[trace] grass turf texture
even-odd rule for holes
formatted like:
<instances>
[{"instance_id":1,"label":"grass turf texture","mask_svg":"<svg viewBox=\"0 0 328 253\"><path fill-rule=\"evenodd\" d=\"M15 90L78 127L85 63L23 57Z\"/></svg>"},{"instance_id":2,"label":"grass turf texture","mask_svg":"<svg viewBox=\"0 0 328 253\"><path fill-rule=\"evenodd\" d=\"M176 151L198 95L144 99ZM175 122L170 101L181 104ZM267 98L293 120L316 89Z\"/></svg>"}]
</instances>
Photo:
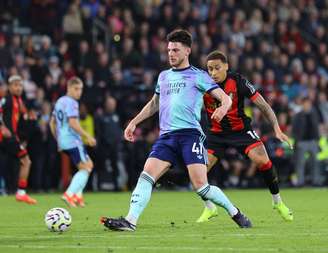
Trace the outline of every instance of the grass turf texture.
<instances>
[{"instance_id":1,"label":"grass turf texture","mask_svg":"<svg viewBox=\"0 0 328 253\"><path fill-rule=\"evenodd\" d=\"M39 203L35 206L29 206L15 201L13 196L5 197L0 197L0 253L22 252L26 253L35 252L100 252L104 253L117 252L261 252L328 252L328 242L327 189L301 189L299 190L283 190L282 195L287 204L294 212L294 221L289 223L282 220L276 211L272 210L270 194L265 190L226 190L227 195L252 219L254 228L245 230L237 227L222 209L218 216L207 223L199 224L195 223L203 208L201 201L194 192L154 192L152 199L141 218L136 232L119 232L105 231L99 221L100 215L114 216L125 215L128 207L130 193L94 193L86 194L87 208L68 209L73 219L72 226L68 232L60 233L49 232L44 223L44 215L51 207L66 207L59 198L60 194L31 195L37 198Z\"/></svg>"}]
</instances>

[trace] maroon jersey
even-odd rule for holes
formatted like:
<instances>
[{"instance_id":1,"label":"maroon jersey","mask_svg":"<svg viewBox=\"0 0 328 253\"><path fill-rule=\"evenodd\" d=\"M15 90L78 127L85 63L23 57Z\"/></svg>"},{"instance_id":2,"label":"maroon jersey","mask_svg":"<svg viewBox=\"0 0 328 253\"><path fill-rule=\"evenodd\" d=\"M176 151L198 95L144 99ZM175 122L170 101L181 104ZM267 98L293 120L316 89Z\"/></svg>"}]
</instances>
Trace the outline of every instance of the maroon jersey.
<instances>
[{"instance_id":1,"label":"maroon jersey","mask_svg":"<svg viewBox=\"0 0 328 253\"><path fill-rule=\"evenodd\" d=\"M246 79L239 74L232 72L228 72L226 80L223 82L218 84L224 91L232 100L232 105L227 113L220 122L214 121L211 117L216 108L220 106L220 101L217 100L210 95L206 93L203 98L204 99L204 103L210 124L209 128L210 132L215 133L230 133L234 132L247 131L251 129L251 124L250 126L251 119L247 117L244 111L244 101L245 97L251 99L253 102L259 94L251 83Z\"/></svg>"},{"instance_id":2,"label":"maroon jersey","mask_svg":"<svg viewBox=\"0 0 328 253\"><path fill-rule=\"evenodd\" d=\"M22 97L18 97L8 94L6 97L2 98L1 106L2 114L2 119L4 124L13 134L17 136L18 126L20 120L22 116L22 115L26 113L26 108L21 98Z\"/></svg>"}]
</instances>

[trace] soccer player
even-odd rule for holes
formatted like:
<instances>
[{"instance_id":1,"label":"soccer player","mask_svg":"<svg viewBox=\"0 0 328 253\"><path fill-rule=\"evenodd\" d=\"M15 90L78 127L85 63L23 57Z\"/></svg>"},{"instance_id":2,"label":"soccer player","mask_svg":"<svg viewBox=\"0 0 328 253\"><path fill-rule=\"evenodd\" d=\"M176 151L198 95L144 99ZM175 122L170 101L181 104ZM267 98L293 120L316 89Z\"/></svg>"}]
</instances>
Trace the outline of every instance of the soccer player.
<instances>
[{"instance_id":1,"label":"soccer player","mask_svg":"<svg viewBox=\"0 0 328 253\"><path fill-rule=\"evenodd\" d=\"M205 72L194 67L189 64L189 57L191 50L192 38L190 33L184 30L176 30L167 35L168 45L168 55L171 68L160 73L154 95L137 116L131 120L124 133L125 139L133 143L134 139L133 133L137 125L159 111L160 129L160 136L154 144L131 197L129 212L125 218L110 218L104 217L100 220L106 227L112 230L127 231L134 231L139 217L150 200L153 185L176 161L178 157L182 158L187 168L192 185L199 196L205 200L209 200L224 208L236 223L241 227L251 227L251 221L236 208L219 188L208 184L207 179L207 152L204 146L205 135L203 133L199 122L201 110L203 104L202 97L205 92L209 93L222 103L222 106L216 109L212 116L214 120L220 121L231 105L231 100Z\"/></svg>"},{"instance_id":2,"label":"soccer player","mask_svg":"<svg viewBox=\"0 0 328 253\"><path fill-rule=\"evenodd\" d=\"M62 198L69 207L75 207L77 206L84 207L85 205L82 193L88 181L89 176L93 168L93 163L86 151L82 142L81 136L84 137L88 145L92 146L96 146L96 140L81 128L79 121L79 106L78 101L82 95L83 87L83 82L77 77L73 77L67 81L67 94L58 99L55 105L53 113L50 122L50 128L53 135L57 141L59 151L62 151L69 155L72 161L78 170L73 177L69 186L62 196Z\"/></svg>"},{"instance_id":3,"label":"soccer player","mask_svg":"<svg viewBox=\"0 0 328 253\"><path fill-rule=\"evenodd\" d=\"M229 147L235 147L239 152L248 156L251 161L255 163L272 195L273 203L273 208L277 210L284 220L289 221L293 221L293 215L291 211L282 201L279 191L278 180L276 170L269 158L264 145L257 134L252 128L250 123L251 119L245 115L244 108L244 99L248 98L256 105L268 120L273 128L276 136L280 141L285 142L292 148L287 136L282 132L277 121L275 114L269 105L249 81L237 73L232 72L228 72L228 65L227 58L221 51L213 51L207 57L207 68L210 75L213 79L224 91L232 100L232 105L228 112L220 122L213 120L212 116L216 109L221 107L220 102L213 98L207 94L204 95L204 104L206 108L207 114L210 120L209 124L208 139L208 156L209 158L208 171L214 166L225 149ZM204 222L217 215L217 207L209 200L205 200L205 210L196 222Z\"/></svg>"},{"instance_id":4,"label":"soccer player","mask_svg":"<svg viewBox=\"0 0 328 253\"><path fill-rule=\"evenodd\" d=\"M22 142L19 136L19 125L25 120L34 119L29 117L26 108L21 97L23 91L22 78L18 75L11 75L8 80L8 95L3 98L1 102L2 118L3 124L2 128L2 132L6 138L3 138L2 143L5 152L16 159L19 159L20 165L19 173L18 178L18 188L16 194L16 200L22 202L30 204L35 204L38 202L29 196L26 192L31 163L28 153L25 147L26 143ZM8 129L11 134L6 133Z\"/></svg>"}]
</instances>

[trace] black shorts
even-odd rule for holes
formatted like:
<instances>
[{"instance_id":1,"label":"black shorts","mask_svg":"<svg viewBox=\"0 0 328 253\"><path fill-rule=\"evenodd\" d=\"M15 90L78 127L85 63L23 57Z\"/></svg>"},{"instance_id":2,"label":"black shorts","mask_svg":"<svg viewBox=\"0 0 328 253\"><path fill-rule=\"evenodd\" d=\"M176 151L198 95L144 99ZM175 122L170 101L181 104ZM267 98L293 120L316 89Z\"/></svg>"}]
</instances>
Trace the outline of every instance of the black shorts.
<instances>
[{"instance_id":1,"label":"black shorts","mask_svg":"<svg viewBox=\"0 0 328 253\"><path fill-rule=\"evenodd\" d=\"M263 144L256 132L252 130L248 130L250 131L232 133L226 134L221 134L209 133L207 136L207 143L208 153L213 155L219 158L223 156L225 152L224 151L228 148L236 148L239 153L247 155L250 150L255 147Z\"/></svg>"},{"instance_id":2,"label":"black shorts","mask_svg":"<svg viewBox=\"0 0 328 253\"><path fill-rule=\"evenodd\" d=\"M13 136L9 138L3 138L0 145L2 150L6 153L10 155L15 157L20 158L26 155L27 155L27 151L25 148L19 141L15 136Z\"/></svg>"}]
</instances>

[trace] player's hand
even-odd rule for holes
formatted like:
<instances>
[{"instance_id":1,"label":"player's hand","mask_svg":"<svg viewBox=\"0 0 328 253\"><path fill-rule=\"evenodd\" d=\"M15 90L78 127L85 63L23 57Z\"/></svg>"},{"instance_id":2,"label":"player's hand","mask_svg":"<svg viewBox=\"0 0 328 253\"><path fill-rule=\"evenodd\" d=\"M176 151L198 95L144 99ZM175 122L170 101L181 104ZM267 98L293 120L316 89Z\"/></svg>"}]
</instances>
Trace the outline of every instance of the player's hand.
<instances>
[{"instance_id":1,"label":"player's hand","mask_svg":"<svg viewBox=\"0 0 328 253\"><path fill-rule=\"evenodd\" d=\"M89 146L93 147L96 146L96 139L90 136L88 136L86 140L88 145Z\"/></svg>"},{"instance_id":2,"label":"player's hand","mask_svg":"<svg viewBox=\"0 0 328 253\"><path fill-rule=\"evenodd\" d=\"M34 110L30 110L28 113L28 119L31 120L37 120L37 115L35 111Z\"/></svg>"},{"instance_id":3,"label":"player's hand","mask_svg":"<svg viewBox=\"0 0 328 253\"><path fill-rule=\"evenodd\" d=\"M1 132L4 138L10 138L12 135L10 131L6 126L2 125L1 128Z\"/></svg>"},{"instance_id":4,"label":"player's hand","mask_svg":"<svg viewBox=\"0 0 328 253\"><path fill-rule=\"evenodd\" d=\"M127 141L134 142L135 139L133 134L136 128L136 125L134 123L130 122L126 128L124 132L124 137Z\"/></svg>"},{"instance_id":5,"label":"player's hand","mask_svg":"<svg viewBox=\"0 0 328 253\"><path fill-rule=\"evenodd\" d=\"M278 139L282 142L283 142L287 143L291 150L292 148L293 150L293 145L291 144L288 136L281 131L276 131L275 134L277 139Z\"/></svg>"},{"instance_id":6,"label":"player's hand","mask_svg":"<svg viewBox=\"0 0 328 253\"><path fill-rule=\"evenodd\" d=\"M218 122L220 122L225 115L226 115L227 111L228 110L224 109L221 105L221 107L218 107L213 113L211 117L211 119L213 119L217 121Z\"/></svg>"}]
</instances>

